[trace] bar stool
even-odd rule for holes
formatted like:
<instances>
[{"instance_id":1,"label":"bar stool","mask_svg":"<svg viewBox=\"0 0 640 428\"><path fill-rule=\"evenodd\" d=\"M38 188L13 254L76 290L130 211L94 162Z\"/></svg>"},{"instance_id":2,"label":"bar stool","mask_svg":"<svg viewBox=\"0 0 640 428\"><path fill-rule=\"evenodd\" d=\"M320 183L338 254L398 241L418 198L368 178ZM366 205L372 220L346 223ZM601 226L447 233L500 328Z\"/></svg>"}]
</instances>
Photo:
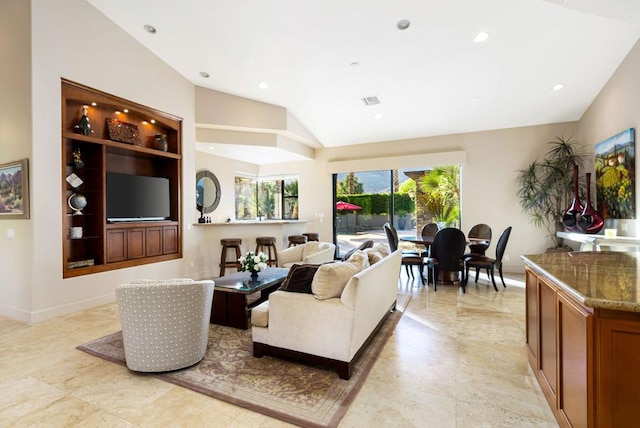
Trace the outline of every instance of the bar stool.
<instances>
[{"instance_id":1,"label":"bar stool","mask_svg":"<svg viewBox=\"0 0 640 428\"><path fill-rule=\"evenodd\" d=\"M319 241L319 234L317 233L303 233L302 235L306 236L307 238L307 242L312 241Z\"/></svg>"},{"instance_id":2,"label":"bar stool","mask_svg":"<svg viewBox=\"0 0 640 428\"><path fill-rule=\"evenodd\" d=\"M235 267L238 271L240 267L240 263L238 260L241 256L240 246L242 242L241 239L235 238L229 238L225 239L221 239L222 249L221 253L220 270L220 276L225 276L225 267ZM236 256L234 261L228 261L228 251L234 249L235 249Z\"/></svg>"},{"instance_id":3,"label":"bar stool","mask_svg":"<svg viewBox=\"0 0 640 428\"><path fill-rule=\"evenodd\" d=\"M264 252L267 256L268 260L266 262L268 266L273 266L277 268L278 264L276 244L276 237L256 237L256 248L255 253Z\"/></svg>"},{"instance_id":4,"label":"bar stool","mask_svg":"<svg viewBox=\"0 0 640 428\"><path fill-rule=\"evenodd\" d=\"M288 247L291 247L296 245L305 244L307 241L307 237L303 235L292 235L288 237L289 244Z\"/></svg>"}]
</instances>

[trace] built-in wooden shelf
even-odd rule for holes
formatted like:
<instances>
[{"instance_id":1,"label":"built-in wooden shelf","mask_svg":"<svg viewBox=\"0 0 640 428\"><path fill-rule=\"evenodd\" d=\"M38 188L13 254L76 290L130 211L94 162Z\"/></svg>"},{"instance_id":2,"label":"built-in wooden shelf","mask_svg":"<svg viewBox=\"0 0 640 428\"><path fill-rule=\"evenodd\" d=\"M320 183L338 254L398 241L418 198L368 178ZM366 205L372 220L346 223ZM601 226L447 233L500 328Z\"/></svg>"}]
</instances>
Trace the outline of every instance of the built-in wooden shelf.
<instances>
[{"instance_id":1,"label":"built-in wooden shelf","mask_svg":"<svg viewBox=\"0 0 640 428\"><path fill-rule=\"evenodd\" d=\"M62 194L63 278L72 277L174 259L182 257L181 181L182 169L182 119L178 117L102 92L62 78ZM108 224L106 212L106 172L162 177L169 179L170 195L170 218L165 221ZM110 117L137 126L140 137L139 145L110 140L106 122ZM81 193L88 200L82 215L73 215L75 211L68 206L68 199L74 193ZM89 136L75 131L74 127L79 121L86 106L92 132ZM154 141L156 134L166 135L168 150L164 151L155 148ZM76 173L84 182L75 189L65 180L70 173ZM70 227L80 227L84 230L82 238L70 238ZM83 165L76 165L73 158L73 151L80 149Z\"/></svg>"}]
</instances>

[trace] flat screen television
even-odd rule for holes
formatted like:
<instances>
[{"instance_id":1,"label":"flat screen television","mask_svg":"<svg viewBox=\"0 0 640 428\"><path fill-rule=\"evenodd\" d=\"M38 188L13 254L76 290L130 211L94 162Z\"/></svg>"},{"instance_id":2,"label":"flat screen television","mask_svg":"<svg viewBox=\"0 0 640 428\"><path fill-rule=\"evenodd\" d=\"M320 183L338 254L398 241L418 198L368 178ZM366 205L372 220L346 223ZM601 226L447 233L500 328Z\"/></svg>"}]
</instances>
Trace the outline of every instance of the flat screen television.
<instances>
[{"instance_id":1,"label":"flat screen television","mask_svg":"<svg viewBox=\"0 0 640 428\"><path fill-rule=\"evenodd\" d=\"M107 172L106 181L106 201L107 221L112 222L141 221L153 221L170 219L170 187L168 178L144 176Z\"/></svg>"}]
</instances>

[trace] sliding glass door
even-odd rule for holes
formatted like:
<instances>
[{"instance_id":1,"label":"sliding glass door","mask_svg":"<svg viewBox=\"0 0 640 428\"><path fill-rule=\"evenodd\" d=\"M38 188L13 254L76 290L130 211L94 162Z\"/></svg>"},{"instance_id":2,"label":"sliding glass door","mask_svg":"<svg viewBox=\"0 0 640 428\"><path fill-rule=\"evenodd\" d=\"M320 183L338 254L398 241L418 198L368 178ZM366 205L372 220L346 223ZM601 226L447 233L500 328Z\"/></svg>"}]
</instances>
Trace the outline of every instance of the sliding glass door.
<instances>
[{"instance_id":1,"label":"sliding glass door","mask_svg":"<svg viewBox=\"0 0 640 428\"><path fill-rule=\"evenodd\" d=\"M365 241L388 242L382 226L388 222L394 225L400 237L418 235L426 223L435 222L441 227L460 227L460 199L459 194L460 166L443 166L445 167L354 172L334 174L334 230L335 242L339 249L338 254L341 255L358 246Z\"/></svg>"}]
</instances>

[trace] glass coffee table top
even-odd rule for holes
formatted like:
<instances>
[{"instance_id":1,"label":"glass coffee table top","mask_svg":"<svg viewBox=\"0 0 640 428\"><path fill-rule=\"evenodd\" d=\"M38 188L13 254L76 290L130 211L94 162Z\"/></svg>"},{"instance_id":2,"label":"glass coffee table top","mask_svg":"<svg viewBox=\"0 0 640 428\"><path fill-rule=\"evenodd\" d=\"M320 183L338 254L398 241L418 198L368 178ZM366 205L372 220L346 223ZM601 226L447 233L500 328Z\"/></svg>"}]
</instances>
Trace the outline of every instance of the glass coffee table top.
<instances>
[{"instance_id":1,"label":"glass coffee table top","mask_svg":"<svg viewBox=\"0 0 640 428\"><path fill-rule=\"evenodd\" d=\"M236 272L217 278L213 278L215 285L215 289L221 291L248 294L261 290L274 284L282 282L288 275L289 269L285 268L276 268L270 267L258 273L258 280L254 282L251 281L250 272Z\"/></svg>"}]
</instances>

